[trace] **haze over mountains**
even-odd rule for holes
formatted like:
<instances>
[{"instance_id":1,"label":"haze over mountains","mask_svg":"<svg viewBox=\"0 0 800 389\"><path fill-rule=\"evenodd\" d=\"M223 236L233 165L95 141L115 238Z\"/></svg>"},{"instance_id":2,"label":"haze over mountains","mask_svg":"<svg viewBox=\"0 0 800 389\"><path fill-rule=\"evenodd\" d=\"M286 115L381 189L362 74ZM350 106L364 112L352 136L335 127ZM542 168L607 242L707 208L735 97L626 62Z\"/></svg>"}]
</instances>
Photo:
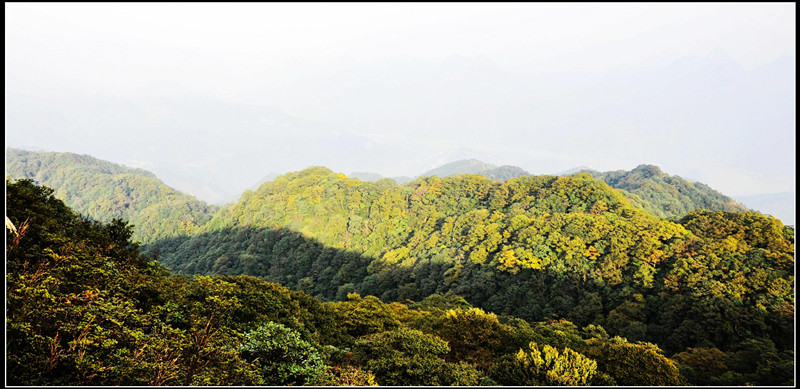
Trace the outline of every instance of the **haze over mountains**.
<instances>
[{"instance_id":1,"label":"haze over mountains","mask_svg":"<svg viewBox=\"0 0 800 389\"><path fill-rule=\"evenodd\" d=\"M708 209L732 211L744 211L750 207L763 213L772 215L780 219L787 225L793 225L795 220L794 192L761 195L738 198L743 204L714 190L705 184L677 176L671 176L663 172L659 167L651 165L641 165L629 171L599 172L586 166L581 166L561 172L558 176L565 176L583 172L590 173L593 177L603 180L611 186L622 191L632 201L659 217L678 217L694 209ZM531 174L516 166L505 165L500 167L473 159L468 159L451 162L421 174L415 178L433 176L446 177L461 174L476 174L500 181ZM348 176L365 181L375 181L385 178L376 173L356 172ZM391 177L399 184L411 181L410 177Z\"/></svg>"},{"instance_id":2,"label":"haze over mountains","mask_svg":"<svg viewBox=\"0 0 800 389\"><path fill-rule=\"evenodd\" d=\"M482 310L469 312L498 332L511 325L527 328L549 324L570 334L569 347L604 362L602 350L617 347L646 351L670 370L643 368L638 358L623 370L614 370L607 382L634 385L668 383L792 384L794 228L746 208L704 185L666 174L654 165L641 165L630 171L580 172L569 175L523 175L499 181L469 172L495 172L497 167L474 160L456 161L433 171L442 175L423 176L401 186L389 180L366 182L318 166L280 175L243 194L235 203L216 208L167 187L151 173L72 153L45 153L8 149L7 177L29 177L54 187L54 194L99 221L120 217L138 223L132 232L149 256L131 262L151 276L176 274L202 276L175 278L207 288L220 281L218 292L235 293L235 318L279 303L254 291L283 290L312 305L316 301L347 305L369 303L361 311L370 317L381 316L387 302L434 303L447 318L463 314L442 300ZM10 235L8 251L25 257L12 256L12 286L38 280L29 263L54 264L52 279L70 289L79 280L79 291L121 281L139 285L150 278L128 274L121 250L138 255L140 247L130 242L123 223L104 225L83 221L31 181L8 182L11 223L33 233ZM50 308L33 310L20 287L12 287L12 324L33 318L39 325L12 325L15 340L27 345L26 327L54 336L63 333L48 323ZM498 354L519 352L516 344L475 360L473 345L456 358L477 361L474 369L507 384L519 384L519 378L505 378L490 366L502 366ZM133 291L134 301L176 301L152 297L159 291L172 295L182 290L156 280L162 287L154 289L102 286L93 289ZM343 327L352 341L386 328L346 330L354 313L346 312L324 328L334 332ZM695 360L693 352L737 362L703 374L674 365L678 363L705 368L707 359ZM200 293L200 305L173 303L174 307L227 307L198 288L186 293ZM461 335L482 327L471 320L446 340L457 351ZM440 382L397 379L373 366L380 379L393 384ZM525 344L557 341L528 332ZM41 306L73 307L68 296ZM341 345L342 335L321 336L317 341ZM31 365L12 357L25 372L38 371ZM581 334L598 339L587 349ZM620 362L611 357L604 368ZM18 316L18 306L31 313ZM302 328L295 319L286 325ZM422 327L437 332L438 325ZM242 321L255 326L256 318ZM48 241L47 251L37 245ZM69 314L56 320L69 322Z\"/></svg>"},{"instance_id":3,"label":"haze over mountains","mask_svg":"<svg viewBox=\"0 0 800 389\"><path fill-rule=\"evenodd\" d=\"M163 238L141 250L124 222L101 223L83 218L50 194L53 190L24 180L7 183L8 380L13 384L266 385L322 384L327 385L544 385L794 385L793 228L754 212L693 212L677 222L657 218L633 206L618 191L588 175L520 177L501 182L474 175L423 178L405 186L364 182L317 167L278 177L226 207L190 236Z\"/></svg>"},{"instance_id":4,"label":"haze over mountains","mask_svg":"<svg viewBox=\"0 0 800 389\"><path fill-rule=\"evenodd\" d=\"M795 264L796 74L796 3L200 3L9 3L5 4L6 170L6 381L13 386L210 386L500 386L796 386Z\"/></svg>"},{"instance_id":5,"label":"haze over mountains","mask_svg":"<svg viewBox=\"0 0 800 389\"><path fill-rule=\"evenodd\" d=\"M649 162L737 196L782 192L793 190L794 133L784 129L792 126L795 57L787 56L748 71L719 50L704 57L683 57L668 65L609 71L537 75L512 73L485 58L452 57L440 63L404 57L260 85L257 90L225 97L199 93L178 83L155 83L146 88L112 94L52 95L35 86L41 83L16 73L8 76L6 140L9 146L84 153L125 165L148 168L171 185L213 203L231 199L253 184L263 172L284 172L319 165L346 172L369 170L384 176L411 176L451 161L470 158L507 163L536 174L553 174L583 164L610 171Z\"/></svg>"},{"instance_id":6,"label":"haze over mountains","mask_svg":"<svg viewBox=\"0 0 800 389\"><path fill-rule=\"evenodd\" d=\"M770 214L775 216L782 220L786 225L795 225L796 217L796 192L788 192L748 196L740 196L735 198L752 209L766 214Z\"/></svg>"},{"instance_id":7,"label":"haze over mountains","mask_svg":"<svg viewBox=\"0 0 800 389\"><path fill-rule=\"evenodd\" d=\"M70 153L40 152L6 148L6 178L30 178L56 189L56 195L80 212L104 220L119 216L136 224L144 223L133 237L147 241L156 233L174 236L184 234L208 220L216 207L207 205L167 186L147 170L127 167L96 159L90 156ZM679 218L695 208L736 212L749 210L746 206L702 183L689 181L677 176L670 176L654 165L641 165L629 171L598 172L582 166L563 172L561 176L586 173L618 190L635 205L658 217ZM500 167L474 159L468 159L448 163L414 177L395 177L390 179L401 185L416 179L436 176L441 178L465 174L474 174L501 181L531 175L519 167L507 165ZM747 199L758 206L757 210L777 217L788 225L794 223L794 193L788 193L754 197ZM386 178L375 173L357 172L349 175L362 181L376 181ZM283 175L270 172L248 190L256 191L264 184ZM228 198L227 203L237 203L240 195ZM164 225L163 219L174 219L174 225ZM181 209L189 213L167 216Z\"/></svg>"},{"instance_id":8,"label":"haze over mountains","mask_svg":"<svg viewBox=\"0 0 800 389\"><path fill-rule=\"evenodd\" d=\"M6 178L27 178L54 189L57 197L78 212L99 221L108 222L115 218L120 218L136 226L133 238L144 243L150 243L158 239L184 235L194 228L207 222L218 208L172 188L166 185L152 173L143 169L127 167L94 158L90 156L70 153L35 152L6 148Z\"/></svg>"},{"instance_id":9,"label":"haze over mountains","mask_svg":"<svg viewBox=\"0 0 800 389\"><path fill-rule=\"evenodd\" d=\"M273 98L263 97L263 103L281 104L299 115L331 123L365 137L388 129L404 142L422 141L429 145L457 147L459 140L470 140L473 151L468 155L450 155L449 160L472 158L509 163L538 174L553 173L584 164L608 171L649 162L685 176L690 176L726 192L749 191L777 192L794 185L787 174L780 185L768 184L754 189L753 184L775 174L769 167L792 165L792 125L794 57L788 56L754 69L746 70L718 49L705 56L688 56L662 66L595 72L572 71L559 74L529 75L512 73L484 58L452 57L438 64L404 57L320 78L309 77L295 83L267 88ZM362 107L376 115L351 115L348 107ZM770 154L757 157L747 150L775 150ZM723 176L721 166L732 168L738 176ZM609 162L624 154L625 161ZM722 154L731 160L717 160Z\"/></svg>"}]
</instances>

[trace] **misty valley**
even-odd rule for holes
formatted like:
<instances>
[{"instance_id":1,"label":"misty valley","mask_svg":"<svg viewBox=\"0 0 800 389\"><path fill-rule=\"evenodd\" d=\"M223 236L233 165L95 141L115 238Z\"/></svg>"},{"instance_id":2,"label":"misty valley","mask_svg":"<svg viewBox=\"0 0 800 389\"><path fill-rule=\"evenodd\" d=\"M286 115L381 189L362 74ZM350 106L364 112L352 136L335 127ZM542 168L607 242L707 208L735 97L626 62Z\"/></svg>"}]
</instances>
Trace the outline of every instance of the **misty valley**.
<instances>
[{"instance_id":1,"label":"misty valley","mask_svg":"<svg viewBox=\"0 0 800 389\"><path fill-rule=\"evenodd\" d=\"M371 172L344 174L319 166L268 176L228 204L212 205L165 185L155 174L85 155L6 148L6 341L7 385L109 385L522 386L794 385L794 225L757 211L703 184L668 174L655 165L642 164L629 171L598 171L582 167L556 175L533 175L514 165L495 166L476 160L458 160L414 177L387 178Z\"/></svg>"}]
</instances>

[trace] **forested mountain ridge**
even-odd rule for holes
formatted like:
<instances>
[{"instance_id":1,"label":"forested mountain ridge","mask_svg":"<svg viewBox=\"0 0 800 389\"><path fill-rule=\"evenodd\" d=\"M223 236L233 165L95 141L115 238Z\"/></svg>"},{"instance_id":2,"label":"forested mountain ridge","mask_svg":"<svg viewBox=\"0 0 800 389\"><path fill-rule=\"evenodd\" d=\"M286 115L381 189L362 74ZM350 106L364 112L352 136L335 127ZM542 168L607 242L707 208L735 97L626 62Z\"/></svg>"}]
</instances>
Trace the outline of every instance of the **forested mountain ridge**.
<instances>
[{"instance_id":1,"label":"forested mountain ridge","mask_svg":"<svg viewBox=\"0 0 800 389\"><path fill-rule=\"evenodd\" d=\"M166 186L152 173L142 169L131 168L87 156L69 153L35 152L8 148L6 154L6 178L31 178L54 188L57 196L79 211L94 218L107 221L115 217L122 218L136 225L143 223L140 228L136 228L134 238L149 244L154 238L178 235L208 220L218 207L205 203ZM657 166L641 165L632 171L600 172L589 170L585 171L620 191L635 205L659 217L679 218L694 209L737 211L747 210L744 206L701 183L693 183L676 176L665 175ZM443 177L460 174L478 174L491 179L501 181L530 174L515 166L495 166L475 160L463 160L447 164L425 173L421 177L435 176ZM255 190L264 182L274 179L278 174L270 173L250 190ZM364 181L376 181L382 177L371 173L366 176L358 175ZM396 177L392 180L402 185L410 181L408 177ZM90 176L97 176L98 180L86 180ZM170 212L169 207L182 212ZM236 202L238 197L229 200Z\"/></svg>"},{"instance_id":2,"label":"forested mountain ridge","mask_svg":"<svg viewBox=\"0 0 800 389\"><path fill-rule=\"evenodd\" d=\"M584 173L566 177L524 176L501 182L476 175L421 178L400 187L390 180L364 182L318 167L284 175L252 192L246 192L238 203L223 208L191 236L154 243L167 267L186 274L248 274L297 289L326 300L344 300L349 293L372 294L386 301L420 300L429 295L452 293L485 310L533 321L564 317L579 326L602 325L610 334L657 344L669 355L683 353L687 359L698 357L694 352L734 354L753 347L775 353L769 369L784 368L793 343L794 228L783 226L779 220L753 212L692 211L676 223L652 215L636 207L618 191ZM724 382L739 382L750 367Z\"/></svg>"},{"instance_id":3,"label":"forested mountain ridge","mask_svg":"<svg viewBox=\"0 0 800 389\"><path fill-rule=\"evenodd\" d=\"M739 212L748 211L748 208L735 200L716 191L704 184L697 182L691 182L678 176L671 176L663 172L659 167L652 165L640 165L630 171L623 170L604 172L589 170L582 170L595 178L604 181L614 188L619 189L632 201L654 215L667 218L679 218L696 209L704 209L716 211Z\"/></svg>"},{"instance_id":4,"label":"forested mountain ridge","mask_svg":"<svg viewBox=\"0 0 800 389\"><path fill-rule=\"evenodd\" d=\"M351 291L366 293L376 283L398 283L397 287L381 286L382 299L416 298L456 286L465 265L481 272L508 274L551 267L560 274L576 270L583 276L618 283L629 260L626 252L633 243L612 239L616 227L651 246L688 232L679 226L668 224L635 208L618 192L587 175L567 177L541 176L520 177L502 183L475 175L422 178L400 187L389 180L364 182L318 167L278 177L253 192L246 192L238 203L221 209L212 220L190 237L155 243L162 253L162 261L175 270L199 273L237 274L247 268L247 274L263 276L270 273L271 280L293 286L300 282L313 284L312 294L327 298L340 297ZM355 254L348 271L312 272L310 268L329 268L328 263L310 264L323 257L278 264L268 262L273 250L286 250L298 246L295 237L275 236L276 231L297 231L323 246L346 250ZM611 252L616 260L603 262L608 271L600 273L597 258ZM645 263L641 275L646 279L653 269ZM415 272L430 273L420 279Z\"/></svg>"},{"instance_id":5,"label":"forested mountain ridge","mask_svg":"<svg viewBox=\"0 0 800 389\"><path fill-rule=\"evenodd\" d=\"M77 211L96 220L107 222L117 217L135 225L133 238L149 244L158 239L184 235L208 221L217 208L167 186L152 173L142 169L131 168L87 156L70 153L37 152L6 148L6 178L29 178L55 189L55 195Z\"/></svg>"},{"instance_id":6,"label":"forested mountain ridge","mask_svg":"<svg viewBox=\"0 0 800 389\"><path fill-rule=\"evenodd\" d=\"M460 174L474 174L481 175L488 178L496 180L504 180L520 176L531 175L527 172L519 167L509 165L499 166L485 163L475 159L468 159L451 162L426 172L417 177L428 177L432 176L445 177Z\"/></svg>"},{"instance_id":7,"label":"forested mountain ridge","mask_svg":"<svg viewBox=\"0 0 800 389\"><path fill-rule=\"evenodd\" d=\"M678 176L670 176L654 165L640 165L630 171L621 170L617 171L600 172L586 167L580 167L560 173L561 176L571 175L581 172L587 173L598 179L603 180L612 187L619 190L635 205L659 217L677 219L696 209L706 209L732 212L749 210L748 208L735 200L716 191L704 184L697 182L691 182ZM501 181L516 177L530 175L527 171L515 166L506 165L500 167L482 162L474 159L451 162L422 174L420 177L435 176L444 177L459 174L476 174Z\"/></svg>"},{"instance_id":8,"label":"forested mountain ridge","mask_svg":"<svg viewBox=\"0 0 800 389\"><path fill-rule=\"evenodd\" d=\"M658 345L609 335L602 325L581 325L562 318L531 322L478 309L456 294L433 294L415 302L389 303L351 293L339 302L321 302L304 293L248 276L175 276L166 271L130 241L131 229L118 219L106 225L80 217L51 195L53 191L25 180L7 183L7 383L14 385L358 385L490 385L623 385L627 386L692 385L793 385L793 301L786 299L776 312L773 299L785 295L774 271L793 267L793 261L781 254L792 249L793 232L756 213L697 212L682 222L699 240L689 243L688 266L669 276L659 294L633 295L610 313L606 322L616 333L625 322L631 335L655 324L634 321L645 320L659 308L650 306L659 295L675 300L664 307L672 320L689 313L678 335L703 344L680 352L664 352ZM755 248L756 255L743 261L757 282L771 285L768 299L753 301L737 281L732 292L703 279L720 277ZM751 324L753 316L740 318L754 302L776 318ZM582 303L584 311L593 311L605 296L592 291ZM716 348L729 333L752 336L730 347ZM725 294L739 293L741 306L728 308ZM572 289L568 280L552 287L569 296ZM725 263L711 274L702 265L716 262ZM692 297L713 299L697 308ZM749 329L762 328L763 338ZM616 286L622 296L628 286ZM335 259L342 251L330 248Z\"/></svg>"}]
</instances>

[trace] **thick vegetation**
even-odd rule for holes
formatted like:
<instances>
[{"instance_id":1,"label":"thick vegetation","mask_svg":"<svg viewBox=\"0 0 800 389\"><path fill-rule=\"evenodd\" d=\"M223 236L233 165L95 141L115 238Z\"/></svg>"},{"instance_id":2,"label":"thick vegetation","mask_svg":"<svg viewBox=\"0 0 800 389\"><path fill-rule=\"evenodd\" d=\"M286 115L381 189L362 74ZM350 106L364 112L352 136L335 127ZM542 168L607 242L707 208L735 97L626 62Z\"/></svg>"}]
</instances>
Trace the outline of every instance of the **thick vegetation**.
<instances>
[{"instance_id":1,"label":"thick vegetation","mask_svg":"<svg viewBox=\"0 0 800 389\"><path fill-rule=\"evenodd\" d=\"M676 223L654 217L636 208L618 192L587 175L520 177L502 183L477 176L419 179L402 187L386 181L368 183L338 175L322 167L282 176L243 196L239 203L223 209L194 236L158 243L165 264L179 272L209 274L251 274L303 291L325 300L343 300L349 293L374 294L386 301L420 300L429 295L453 293L486 310L534 321L564 317L579 326L600 325L612 336L656 344L670 355L701 349L717 349L733 358L745 345L757 342L765 359L763 369L737 370L727 365L720 382L752 382L754 374L771 383L786 383L793 341L794 230L773 218L750 212L694 211ZM527 350L528 356L550 352L538 346ZM594 354L601 365L604 358L618 358L611 354Z\"/></svg>"},{"instance_id":2,"label":"thick vegetation","mask_svg":"<svg viewBox=\"0 0 800 389\"><path fill-rule=\"evenodd\" d=\"M54 188L56 196L78 212L103 222L119 218L135 225L133 238L146 244L167 238L190 235L213 216L217 208L168 187L148 171L126 167L87 156L69 153L35 152L8 148L6 178L29 178L41 184ZM622 193L633 205L659 217L679 218L696 209L731 211L747 211L744 206L700 183L693 183L676 176L667 176L656 166L642 165L631 171L599 172L587 170L594 178L604 181ZM447 164L423 174L422 177L446 177L462 174L474 174L500 181L530 175L516 166L495 166L475 160L463 160ZM381 177L372 173L354 173L350 176L365 181L378 181ZM405 184L412 179L396 177L394 181ZM278 175L270 174L260 184L274 179Z\"/></svg>"},{"instance_id":3,"label":"thick vegetation","mask_svg":"<svg viewBox=\"0 0 800 389\"><path fill-rule=\"evenodd\" d=\"M682 217L694 210L700 209L733 212L743 212L748 211L747 207L699 182L691 182L677 176L669 176L653 165L641 165L630 171L612 171L608 172L586 171L595 178L604 181L614 188L619 189L632 201L647 211L657 216L667 218L677 218Z\"/></svg>"},{"instance_id":4,"label":"thick vegetation","mask_svg":"<svg viewBox=\"0 0 800 389\"><path fill-rule=\"evenodd\" d=\"M470 306L463 298L453 295L433 295L415 304L385 303L375 297L350 294L345 301L323 303L309 295L249 276L197 276L190 278L170 274L130 240L131 228L118 220L104 224L78 216L52 195L52 190L25 180L7 183L7 382L12 385L387 385L606 384L629 382L684 383L678 366L654 346L618 338L609 339L601 327L589 326L582 330L566 320L531 323L511 317L501 317Z\"/></svg>"},{"instance_id":5,"label":"thick vegetation","mask_svg":"<svg viewBox=\"0 0 800 389\"><path fill-rule=\"evenodd\" d=\"M35 152L13 149L6 149L6 178L29 178L41 184L54 188L56 196L78 212L99 221L108 222L115 218L124 220L136 226L133 238L146 244L165 237L183 236L209 220L216 208L167 186L151 173L145 170L129 168L83 155L69 153Z\"/></svg>"},{"instance_id":6,"label":"thick vegetation","mask_svg":"<svg viewBox=\"0 0 800 389\"><path fill-rule=\"evenodd\" d=\"M516 177L502 182L475 175L421 178L401 186L388 179L365 183L318 167L281 176L242 196L238 203L221 208L212 218L180 233L153 234L142 255L130 239L134 230L118 219L104 225L75 215L48 190L25 180L8 184L7 214L15 229L8 232L8 350L9 382L32 384L142 384L493 385L677 385L792 385L794 359L794 229L760 213L695 210L671 221L646 213L640 196L614 189L589 175ZM169 274L155 259L179 274Z\"/></svg>"}]
</instances>

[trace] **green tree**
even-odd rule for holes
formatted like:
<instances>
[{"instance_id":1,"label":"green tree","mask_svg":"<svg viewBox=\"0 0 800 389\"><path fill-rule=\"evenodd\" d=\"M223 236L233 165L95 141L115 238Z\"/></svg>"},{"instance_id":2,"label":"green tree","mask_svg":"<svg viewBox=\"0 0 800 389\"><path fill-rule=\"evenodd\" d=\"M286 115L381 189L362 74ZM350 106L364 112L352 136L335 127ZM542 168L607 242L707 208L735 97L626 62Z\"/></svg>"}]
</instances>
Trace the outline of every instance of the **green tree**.
<instances>
[{"instance_id":1,"label":"green tree","mask_svg":"<svg viewBox=\"0 0 800 389\"><path fill-rule=\"evenodd\" d=\"M420 331L404 328L363 336L355 344L354 352L362 365L375 374L377 381L384 385L420 385L431 386L476 385L480 380L480 374L472 367L463 363L453 364L447 363L442 357L450 350L446 342L433 335L426 334Z\"/></svg>"},{"instance_id":2,"label":"green tree","mask_svg":"<svg viewBox=\"0 0 800 389\"><path fill-rule=\"evenodd\" d=\"M262 376L266 385L300 385L314 383L323 374L327 367L324 363L317 347L302 339L297 332L280 324L272 322L268 322L245 334L239 350L244 358L255 363L260 367Z\"/></svg>"},{"instance_id":3,"label":"green tree","mask_svg":"<svg viewBox=\"0 0 800 389\"><path fill-rule=\"evenodd\" d=\"M608 373L618 384L623 385L645 386L649 385L658 386L666 386L683 385L685 381L674 362L664 356L659 348L653 344L643 343L632 344L621 338L616 337L606 341L594 338L587 341L587 345L583 350L586 356L596 361L598 370Z\"/></svg>"},{"instance_id":4,"label":"green tree","mask_svg":"<svg viewBox=\"0 0 800 389\"><path fill-rule=\"evenodd\" d=\"M573 386L586 385L590 383L597 370L597 363L591 359L569 348L565 348L560 351L548 345L540 346L532 341L526 349L521 349L516 354L505 356L492 370L491 377L499 383L507 385L539 386L543 385L552 386L558 385Z\"/></svg>"}]
</instances>

